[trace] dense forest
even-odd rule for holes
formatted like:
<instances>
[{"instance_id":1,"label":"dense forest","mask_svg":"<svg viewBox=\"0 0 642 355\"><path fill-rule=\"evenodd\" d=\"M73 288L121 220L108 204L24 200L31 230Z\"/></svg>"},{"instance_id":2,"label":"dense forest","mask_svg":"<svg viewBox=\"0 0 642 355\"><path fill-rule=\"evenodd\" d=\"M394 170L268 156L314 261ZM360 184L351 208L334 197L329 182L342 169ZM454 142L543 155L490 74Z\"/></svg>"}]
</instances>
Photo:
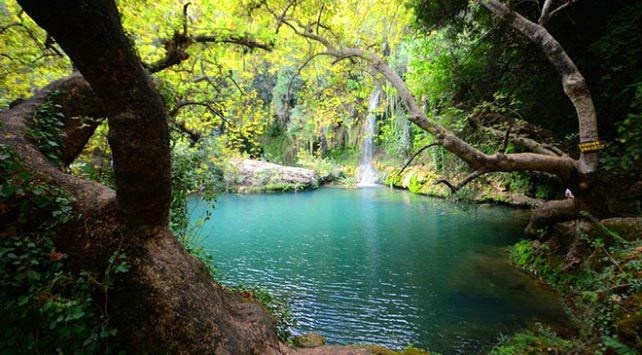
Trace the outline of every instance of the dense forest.
<instances>
[{"instance_id":1,"label":"dense forest","mask_svg":"<svg viewBox=\"0 0 642 355\"><path fill-rule=\"evenodd\" d=\"M393 0L344 1L310 0L175 1L165 0L1 0L0 9L0 353L182 353L261 354L294 353L421 354L430 352L516 354L637 354L642 348L642 2L634 0ZM405 205L429 203L470 219L472 233L509 234L512 217L493 217L497 226L485 228L484 213L524 213L517 238L488 253L505 256L506 264L490 264L493 276L506 266L528 280L511 289L513 280L487 282L493 287L505 287L515 303L526 289L547 289L555 294L564 313L562 325L548 324L537 315L507 329L467 335L468 345L446 343L422 328L402 339L386 341L348 334L344 339L325 333L324 323L310 314L320 329L293 326L302 313L291 311L275 280L271 290L220 278L218 260L226 260L220 249L204 245L203 234L232 203L220 197L251 193L252 198L303 196L320 219L301 224L325 232L322 209L311 196L328 190L330 208L339 211L343 195L358 192L389 220L380 233L402 240L413 232L428 239L428 227L406 228L408 220L439 219L436 214L387 206L403 197ZM232 230L262 235L264 227L246 224L240 215L258 207L247 199L241 213L231 216ZM280 234L295 234L295 211L275 216ZM458 230L443 225L435 232L460 244ZM496 309L488 299L477 302L472 313ZM430 271L432 253L411 264ZM288 266L281 260L261 272L270 275ZM241 275L256 267L235 261ZM456 252L443 249L438 257L456 259ZM432 321L431 311L422 309L416 317ZM330 318L345 333L352 327ZM387 285L380 280L367 287L384 289ZM318 244L337 254L335 244ZM279 239L267 249L284 248ZM346 224L360 238L360 228ZM342 271L329 267L336 279ZM356 211L349 206L343 219ZM269 204L269 214L280 210Z\"/></svg>"}]
</instances>

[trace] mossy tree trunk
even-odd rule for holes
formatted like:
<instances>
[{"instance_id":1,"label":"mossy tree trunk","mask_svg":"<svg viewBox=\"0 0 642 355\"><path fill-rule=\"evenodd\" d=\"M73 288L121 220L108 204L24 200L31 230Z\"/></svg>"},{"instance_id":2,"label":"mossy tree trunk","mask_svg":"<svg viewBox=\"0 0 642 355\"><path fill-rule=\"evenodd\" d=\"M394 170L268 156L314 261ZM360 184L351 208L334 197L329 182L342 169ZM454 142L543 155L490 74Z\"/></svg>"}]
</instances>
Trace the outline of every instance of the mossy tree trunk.
<instances>
[{"instance_id":1,"label":"mossy tree trunk","mask_svg":"<svg viewBox=\"0 0 642 355\"><path fill-rule=\"evenodd\" d=\"M168 229L170 194L170 152L166 109L122 28L118 11L113 0L18 0L25 12L50 34L70 57L82 75L74 75L51 84L29 99L0 114L3 124L0 128L0 141L16 152L26 168L39 178L65 188L74 201L75 212L80 216L55 238L56 247L71 256L71 263L81 268L99 271L107 265L107 259L116 249L125 252L132 267L109 294L109 312L111 320L118 330L118 340L132 352L168 353L263 353L278 352L279 346L274 327L269 317L258 304L244 301L215 283L204 265L185 251ZM38 107L54 96L57 91L56 99L61 101L64 113L71 117L106 113L110 130L109 143L113 153L116 191L96 183L71 176L52 164L27 137L30 121ZM64 140L64 162L72 160L94 130L78 131L78 122L71 120L64 127L70 130Z\"/></svg>"}]
</instances>

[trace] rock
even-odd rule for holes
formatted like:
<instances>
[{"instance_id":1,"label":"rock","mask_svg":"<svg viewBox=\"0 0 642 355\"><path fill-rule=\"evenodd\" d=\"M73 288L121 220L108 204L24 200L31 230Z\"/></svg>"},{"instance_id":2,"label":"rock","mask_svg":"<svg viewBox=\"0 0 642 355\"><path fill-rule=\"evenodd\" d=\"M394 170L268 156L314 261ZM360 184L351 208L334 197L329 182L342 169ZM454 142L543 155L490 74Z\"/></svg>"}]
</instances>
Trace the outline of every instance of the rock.
<instances>
[{"instance_id":1,"label":"rock","mask_svg":"<svg viewBox=\"0 0 642 355\"><path fill-rule=\"evenodd\" d=\"M631 241L638 239L642 237L642 218L609 218L601 221L602 224L607 228L618 234L621 237L626 240Z\"/></svg>"},{"instance_id":2,"label":"rock","mask_svg":"<svg viewBox=\"0 0 642 355\"><path fill-rule=\"evenodd\" d=\"M602 227L593 222L585 220L577 220L564 222L556 224L554 232L563 235L567 238L577 238L583 236L587 236L591 238L608 238L609 233L603 229L605 228L625 240L632 241L642 237L642 218L621 218L617 217L600 220Z\"/></svg>"},{"instance_id":3,"label":"rock","mask_svg":"<svg viewBox=\"0 0 642 355\"><path fill-rule=\"evenodd\" d=\"M317 333L307 333L293 338L293 344L298 347L308 348L312 348L319 347L325 345L325 338L321 335Z\"/></svg>"},{"instance_id":4,"label":"rock","mask_svg":"<svg viewBox=\"0 0 642 355\"><path fill-rule=\"evenodd\" d=\"M536 239L534 240L533 240L531 244L532 244L532 248L535 249L536 249L540 248L541 244L542 243L538 240Z\"/></svg>"},{"instance_id":5,"label":"rock","mask_svg":"<svg viewBox=\"0 0 642 355\"><path fill-rule=\"evenodd\" d=\"M255 160L247 159L242 160L236 159L231 161L233 169L226 177L229 183L237 188L238 192L245 193L273 191L296 191L313 188L317 188L319 184L318 178L315 172L311 170L302 168L283 166L276 164Z\"/></svg>"}]
</instances>

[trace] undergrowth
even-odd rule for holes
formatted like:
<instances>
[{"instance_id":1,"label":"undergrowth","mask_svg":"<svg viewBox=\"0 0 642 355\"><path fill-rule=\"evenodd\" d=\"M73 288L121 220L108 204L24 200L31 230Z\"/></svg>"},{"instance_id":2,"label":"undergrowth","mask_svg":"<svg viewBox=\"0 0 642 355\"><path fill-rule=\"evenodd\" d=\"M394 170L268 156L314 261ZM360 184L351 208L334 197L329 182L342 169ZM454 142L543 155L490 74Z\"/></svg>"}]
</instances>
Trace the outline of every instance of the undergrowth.
<instances>
[{"instance_id":1,"label":"undergrowth","mask_svg":"<svg viewBox=\"0 0 642 355\"><path fill-rule=\"evenodd\" d=\"M642 327L642 240L627 241L592 218L593 223L598 223L601 237L590 237L579 232L583 246L580 266L570 270L563 259L552 250L551 243L541 244L525 240L514 245L511 250L511 257L517 266L538 277L556 289L562 295L563 307L578 330L576 337L564 341L551 331L522 332L503 342L495 349L495 353L508 354L529 353L528 349L542 345L540 349L549 349L545 344L553 343L558 345L550 348L559 349L559 353L565 353L563 345L573 344L574 353L599 354L607 353L626 354L637 354L642 348L642 340L640 334Z\"/></svg>"},{"instance_id":2,"label":"undergrowth","mask_svg":"<svg viewBox=\"0 0 642 355\"><path fill-rule=\"evenodd\" d=\"M72 271L68 269L68 256L55 249L54 238L63 225L78 217L73 215L70 199L64 190L34 176L24 169L13 152L7 147L0 144L0 239L0 328L2 332L0 339L0 353L101 353L113 351L108 342L117 332L111 327L105 304L97 303L95 295L105 295L118 274L127 272L129 268L124 254L117 252L112 255L104 272L100 274L84 270Z\"/></svg>"},{"instance_id":3,"label":"undergrowth","mask_svg":"<svg viewBox=\"0 0 642 355\"><path fill-rule=\"evenodd\" d=\"M44 155L53 163L58 166L62 166L61 155L62 144L60 133L64 125L64 115L61 111L62 107L54 102L57 93L53 92L51 99L43 103L35 110L31 127L28 131L28 136L34 140Z\"/></svg>"}]
</instances>

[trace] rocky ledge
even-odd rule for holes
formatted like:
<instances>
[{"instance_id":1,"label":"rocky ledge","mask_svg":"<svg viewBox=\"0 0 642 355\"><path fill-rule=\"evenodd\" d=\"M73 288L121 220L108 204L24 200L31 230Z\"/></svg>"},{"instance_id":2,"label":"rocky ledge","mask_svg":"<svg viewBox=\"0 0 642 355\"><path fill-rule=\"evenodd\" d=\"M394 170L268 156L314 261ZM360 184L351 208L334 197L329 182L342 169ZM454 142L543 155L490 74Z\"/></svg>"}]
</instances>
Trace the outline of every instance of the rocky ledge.
<instances>
[{"instance_id":1,"label":"rocky ledge","mask_svg":"<svg viewBox=\"0 0 642 355\"><path fill-rule=\"evenodd\" d=\"M226 177L228 186L240 193L252 193L276 191L297 191L316 188L319 186L319 180L317 175L314 171L303 168L285 166L257 160L247 159L238 159L231 161L234 170Z\"/></svg>"}]
</instances>

